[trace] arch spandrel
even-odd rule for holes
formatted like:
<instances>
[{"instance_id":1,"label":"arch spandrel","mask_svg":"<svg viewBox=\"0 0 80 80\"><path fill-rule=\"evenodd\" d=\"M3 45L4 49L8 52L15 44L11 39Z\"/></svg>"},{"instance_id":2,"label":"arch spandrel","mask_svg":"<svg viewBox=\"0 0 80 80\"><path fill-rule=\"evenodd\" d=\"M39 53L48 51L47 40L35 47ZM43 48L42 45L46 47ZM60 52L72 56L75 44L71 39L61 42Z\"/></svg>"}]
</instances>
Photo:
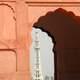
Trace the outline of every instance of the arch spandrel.
<instances>
[{"instance_id":1,"label":"arch spandrel","mask_svg":"<svg viewBox=\"0 0 80 80\"><path fill-rule=\"evenodd\" d=\"M41 16L38 20L38 21L34 23L34 27L40 28L41 29L45 31L53 38L53 43L55 39L55 45L53 51L55 50L55 58L54 56L55 60L55 74L56 74L55 76L56 80L67 80L65 79L72 80L70 79L76 80L77 76L77 73L79 76L80 70L80 62L79 64L80 58L80 34L79 36L80 32L80 16L76 16L72 11L68 11L64 9L60 8L56 9L56 10L52 12L48 12L45 16ZM79 79L80 79L80 78L78 75Z\"/></svg>"},{"instance_id":2,"label":"arch spandrel","mask_svg":"<svg viewBox=\"0 0 80 80\"><path fill-rule=\"evenodd\" d=\"M77 15L79 15L80 13L80 7L79 9L80 5L78 2L78 4L74 3L76 4L70 3L71 4L65 3L66 4L60 3L55 3L57 4L53 3L43 3L45 4L39 3L41 4L35 3L29 3L28 6L29 4L28 9L28 21L31 26L37 21L40 16L44 16L47 12L52 11L54 11L58 8L62 8L68 11L72 11L73 12ZM35 12L35 10L36 10L36 11Z\"/></svg>"}]
</instances>

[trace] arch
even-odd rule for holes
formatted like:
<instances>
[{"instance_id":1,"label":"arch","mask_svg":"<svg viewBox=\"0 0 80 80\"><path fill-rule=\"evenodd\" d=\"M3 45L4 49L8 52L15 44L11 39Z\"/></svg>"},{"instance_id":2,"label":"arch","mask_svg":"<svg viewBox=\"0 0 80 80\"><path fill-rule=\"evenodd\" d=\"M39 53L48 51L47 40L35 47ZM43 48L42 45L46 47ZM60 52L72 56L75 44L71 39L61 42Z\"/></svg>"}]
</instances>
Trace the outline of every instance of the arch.
<instances>
[{"instance_id":1,"label":"arch","mask_svg":"<svg viewBox=\"0 0 80 80\"><path fill-rule=\"evenodd\" d=\"M14 9L9 5L5 3L1 3L0 6L3 6L1 5L9 7L13 13L15 13Z\"/></svg>"},{"instance_id":2,"label":"arch","mask_svg":"<svg viewBox=\"0 0 80 80\"><path fill-rule=\"evenodd\" d=\"M5 6L11 9L12 13L15 13L15 11L11 5L4 3L0 3L0 6ZM13 17L13 18L16 22L16 17L14 16Z\"/></svg>"},{"instance_id":3,"label":"arch","mask_svg":"<svg viewBox=\"0 0 80 80\"><path fill-rule=\"evenodd\" d=\"M7 4L1 3L0 6L0 21L1 23L0 24L1 28L0 26L1 35L0 33L1 37L1 38L8 39L15 39L16 37L16 35L15 28L16 30L15 25L15 21L14 17L15 17L13 8L9 5Z\"/></svg>"},{"instance_id":4,"label":"arch","mask_svg":"<svg viewBox=\"0 0 80 80\"><path fill-rule=\"evenodd\" d=\"M80 34L79 36L80 32L80 17L75 15L72 11L69 11L69 12L61 8L59 8L54 11L48 12L45 16L41 16L38 20L39 21L35 22L33 26L37 28L39 28L48 33L52 38L54 43L54 47L53 52L54 50L54 57L55 55L54 59L55 63L54 62L55 66L55 80L76 80L76 78L80 79L79 75L80 71L80 62L79 64L80 57L79 59L80 53ZM75 54L76 53L78 54Z\"/></svg>"}]
</instances>

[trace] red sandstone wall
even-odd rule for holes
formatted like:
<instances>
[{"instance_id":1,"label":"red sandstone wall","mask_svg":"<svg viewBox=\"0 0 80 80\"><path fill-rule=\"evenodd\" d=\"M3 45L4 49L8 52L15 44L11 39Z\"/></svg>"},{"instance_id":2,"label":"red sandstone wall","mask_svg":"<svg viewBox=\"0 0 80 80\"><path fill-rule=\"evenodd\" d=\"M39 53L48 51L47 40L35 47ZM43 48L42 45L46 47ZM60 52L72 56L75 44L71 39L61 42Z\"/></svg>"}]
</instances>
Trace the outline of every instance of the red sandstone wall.
<instances>
[{"instance_id":1,"label":"red sandstone wall","mask_svg":"<svg viewBox=\"0 0 80 80\"><path fill-rule=\"evenodd\" d=\"M40 16L44 16L48 11L53 11L58 8L60 7L65 9L69 11L71 10L72 11L77 15L79 15L80 14L79 7L75 7L74 3L72 4L69 3L71 5L73 5L73 7L67 6L69 5L67 4L66 3L67 7L66 7L64 3L60 4L62 3L55 4L54 2L72 2L72 1L76 2L80 1L80 0L0 0L0 47L1 51L3 49L8 50L12 49L11 50L15 51L16 57L16 71L15 71L12 73L6 74L8 73L1 74L0 72L0 79L4 79L6 80L6 78L10 80L12 79L17 80L30 80L31 77L30 72L30 66L29 59L30 61L29 57L30 53L29 53L31 42L31 36L30 34L33 24L37 21ZM77 5L79 5L78 3Z\"/></svg>"}]
</instances>

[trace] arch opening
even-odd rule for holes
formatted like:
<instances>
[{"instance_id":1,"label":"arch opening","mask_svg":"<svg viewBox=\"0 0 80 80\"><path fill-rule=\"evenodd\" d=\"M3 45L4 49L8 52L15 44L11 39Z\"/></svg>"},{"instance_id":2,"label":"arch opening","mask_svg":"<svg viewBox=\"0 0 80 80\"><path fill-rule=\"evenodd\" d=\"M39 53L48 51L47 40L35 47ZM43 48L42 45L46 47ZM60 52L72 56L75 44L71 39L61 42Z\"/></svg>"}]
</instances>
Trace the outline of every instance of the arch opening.
<instances>
[{"instance_id":1,"label":"arch opening","mask_svg":"<svg viewBox=\"0 0 80 80\"><path fill-rule=\"evenodd\" d=\"M75 80L77 79L75 78L79 78L80 80L80 62L79 64L80 58L80 43L79 45L80 41L80 16L76 16L72 11L68 11L62 8L59 8L54 11L48 12L45 16L41 16L38 20L39 21L35 22L33 26L36 28L39 28L46 32L51 36L54 43L54 49L53 47L54 55L54 76L55 74L54 79L57 80L72 80L70 79ZM78 54L75 54L76 53Z\"/></svg>"},{"instance_id":2,"label":"arch opening","mask_svg":"<svg viewBox=\"0 0 80 80\"><path fill-rule=\"evenodd\" d=\"M53 78L54 76L54 56L53 52L54 54L53 50L54 44L51 37L44 31L43 30L39 28L35 28L35 26L33 26L32 33L32 40L31 51L30 56L31 54L31 65L32 77L33 79L31 80L35 80L36 79L35 75L36 69L36 64L35 66L36 62L36 58L37 60L36 55L35 46L34 48L35 44L35 36L36 36L35 32L37 31L38 32L40 44L39 43L40 48L39 53L40 51L40 56L39 57L41 65L40 63L40 65L43 79L44 80L47 78L45 77Z\"/></svg>"}]
</instances>

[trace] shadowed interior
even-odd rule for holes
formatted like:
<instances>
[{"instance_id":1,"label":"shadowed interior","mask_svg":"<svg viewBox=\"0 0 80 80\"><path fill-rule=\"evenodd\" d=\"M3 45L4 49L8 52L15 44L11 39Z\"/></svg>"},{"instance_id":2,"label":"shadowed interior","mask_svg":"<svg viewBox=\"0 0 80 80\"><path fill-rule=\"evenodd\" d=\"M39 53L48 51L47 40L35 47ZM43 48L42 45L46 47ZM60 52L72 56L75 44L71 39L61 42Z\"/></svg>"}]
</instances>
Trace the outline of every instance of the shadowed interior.
<instances>
[{"instance_id":1,"label":"shadowed interior","mask_svg":"<svg viewBox=\"0 0 80 80\"><path fill-rule=\"evenodd\" d=\"M50 12L48 12L45 16L41 16L38 20L39 21L35 22L33 26L37 28L39 28L48 33L49 36L50 34L51 38L52 36L53 42L55 45L53 51L54 51L55 67L55 80L80 80L80 61L79 63L80 59L80 34L79 36L80 32L80 17L75 15L73 12L64 10L65 9L59 8L54 11Z\"/></svg>"}]
</instances>

